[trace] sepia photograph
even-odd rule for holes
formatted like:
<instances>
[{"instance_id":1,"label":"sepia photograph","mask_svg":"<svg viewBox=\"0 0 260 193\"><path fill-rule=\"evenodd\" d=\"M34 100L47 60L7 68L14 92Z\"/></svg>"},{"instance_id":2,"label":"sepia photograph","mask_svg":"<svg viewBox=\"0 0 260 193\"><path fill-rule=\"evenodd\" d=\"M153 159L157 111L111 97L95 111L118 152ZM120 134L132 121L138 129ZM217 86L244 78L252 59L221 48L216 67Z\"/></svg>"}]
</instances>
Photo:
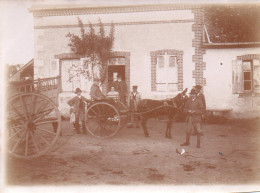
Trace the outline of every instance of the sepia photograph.
<instances>
[{"instance_id":1,"label":"sepia photograph","mask_svg":"<svg viewBox=\"0 0 260 193\"><path fill-rule=\"evenodd\" d=\"M145 192L260 192L260 1L229 0L225 1L151 0L106 0L22 0L2 1L0 12L1 112L0 148L1 158L1 193L18 192Z\"/></svg>"}]
</instances>

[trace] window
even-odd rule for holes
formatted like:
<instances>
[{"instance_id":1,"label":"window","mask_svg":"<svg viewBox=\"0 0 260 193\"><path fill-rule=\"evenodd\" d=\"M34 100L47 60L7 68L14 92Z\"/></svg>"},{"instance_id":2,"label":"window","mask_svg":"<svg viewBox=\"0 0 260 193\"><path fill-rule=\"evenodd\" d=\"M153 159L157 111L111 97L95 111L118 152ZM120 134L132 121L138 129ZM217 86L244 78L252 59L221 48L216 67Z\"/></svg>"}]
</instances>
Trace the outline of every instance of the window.
<instances>
[{"instance_id":1,"label":"window","mask_svg":"<svg viewBox=\"0 0 260 193\"><path fill-rule=\"evenodd\" d=\"M167 55L159 55L157 56L156 75L156 90L160 92L175 91L179 90L178 89L178 73L177 62L177 57L173 55L169 55L165 54Z\"/></svg>"},{"instance_id":2,"label":"window","mask_svg":"<svg viewBox=\"0 0 260 193\"><path fill-rule=\"evenodd\" d=\"M232 66L232 76L233 92L234 94L241 93L260 93L260 67L259 60L255 60L253 59L251 60L234 60Z\"/></svg>"},{"instance_id":3,"label":"window","mask_svg":"<svg viewBox=\"0 0 260 193\"><path fill-rule=\"evenodd\" d=\"M50 73L50 77L54 77L59 76L59 60L57 59L54 59L50 60L50 69L49 67Z\"/></svg>"}]
</instances>

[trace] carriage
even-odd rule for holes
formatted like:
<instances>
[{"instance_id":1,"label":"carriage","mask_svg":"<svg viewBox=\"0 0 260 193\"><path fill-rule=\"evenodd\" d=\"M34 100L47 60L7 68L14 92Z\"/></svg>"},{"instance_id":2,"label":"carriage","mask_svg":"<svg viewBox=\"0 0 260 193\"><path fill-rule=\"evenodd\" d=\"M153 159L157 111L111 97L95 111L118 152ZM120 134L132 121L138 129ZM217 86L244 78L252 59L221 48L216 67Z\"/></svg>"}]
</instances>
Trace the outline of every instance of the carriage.
<instances>
[{"instance_id":1,"label":"carriage","mask_svg":"<svg viewBox=\"0 0 260 193\"><path fill-rule=\"evenodd\" d=\"M58 107L58 97L60 80L59 76L54 78L50 78L35 80L29 83L18 85L12 85L7 88L7 92L8 100L6 104L6 145L10 154L16 157L25 158L32 158L41 156L51 149L56 142L59 136L62 135L62 119ZM97 138L101 138L102 139L111 137L117 134L120 129L126 126L127 122L128 108L118 100L106 100L104 101L91 101L87 104L86 117L86 128L89 134ZM155 101L147 99L143 100L143 110L141 113L143 117L142 122L142 126L146 137L149 136L146 126L147 119L157 111L166 113L168 115L169 119L166 130L166 137L171 138L171 130L170 130L173 119L173 115L179 111L179 107L187 90L187 89L169 101L167 105L164 101ZM153 107L149 109L145 107ZM176 101L178 105L176 107Z\"/></svg>"},{"instance_id":2,"label":"carriage","mask_svg":"<svg viewBox=\"0 0 260 193\"><path fill-rule=\"evenodd\" d=\"M7 98L9 99L6 104L6 145L10 154L16 157L25 158L32 158L41 156L51 149L51 148L56 142L59 136L62 135L62 119L58 107L58 102L59 84L60 78L56 77L54 78L49 78L36 80L18 85L9 85L7 88ZM92 101L87 105L86 116L86 126L89 133L97 138L108 138L114 136L120 129L126 125L128 111L125 105L118 100L116 100L112 103L104 101L102 102Z\"/></svg>"}]
</instances>

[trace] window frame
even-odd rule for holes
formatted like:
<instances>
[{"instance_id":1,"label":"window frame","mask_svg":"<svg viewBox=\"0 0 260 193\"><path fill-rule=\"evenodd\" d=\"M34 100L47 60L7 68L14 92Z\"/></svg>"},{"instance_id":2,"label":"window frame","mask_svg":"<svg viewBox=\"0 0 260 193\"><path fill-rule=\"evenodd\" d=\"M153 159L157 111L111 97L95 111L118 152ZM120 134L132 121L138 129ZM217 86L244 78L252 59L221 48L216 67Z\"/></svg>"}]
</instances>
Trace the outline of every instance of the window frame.
<instances>
[{"instance_id":1,"label":"window frame","mask_svg":"<svg viewBox=\"0 0 260 193\"><path fill-rule=\"evenodd\" d=\"M254 92L253 77L254 71L253 60L242 60L242 70L241 68L242 73L243 89L243 93L249 93ZM250 70L245 70L244 71L243 66L245 62L250 62ZM248 90L245 90L245 82L250 82L250 88L252 89ZM245 80L245 72L250 72L250 80Z\"/></svg>"}]
</instances>

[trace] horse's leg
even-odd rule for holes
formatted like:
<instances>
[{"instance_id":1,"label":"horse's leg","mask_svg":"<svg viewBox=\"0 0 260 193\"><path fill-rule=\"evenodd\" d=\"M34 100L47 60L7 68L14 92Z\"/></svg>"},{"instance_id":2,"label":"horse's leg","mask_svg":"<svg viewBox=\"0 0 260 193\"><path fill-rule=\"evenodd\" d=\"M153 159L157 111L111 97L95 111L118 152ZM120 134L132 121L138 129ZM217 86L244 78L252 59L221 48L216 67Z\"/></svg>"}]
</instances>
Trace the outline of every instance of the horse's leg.
<instances>
[{"instance_id":1,"label":"horse's leg","mask_svg":"<svg viewBox=\"0 0 260 193\"><path fill-rule=\"evenodd\" d=\"M147 116L141 116L141 123L144 133L145 137L149 137L149 134L146 127L147 122L148 118Z\"/></svg>"},{"instance_id":2,"label":"horse's leg","mask_svg":"<svg viewBox=\"0 0 260 193\"><path fill-rule=\"evenodd\" d=\"M168 120L166 128L166 132L165 135L166 133L165 137L168 138L172 138L171 131L173 121L173 117L174 116L170 115L168 116Z\"/></svg>"}]
</instances>

